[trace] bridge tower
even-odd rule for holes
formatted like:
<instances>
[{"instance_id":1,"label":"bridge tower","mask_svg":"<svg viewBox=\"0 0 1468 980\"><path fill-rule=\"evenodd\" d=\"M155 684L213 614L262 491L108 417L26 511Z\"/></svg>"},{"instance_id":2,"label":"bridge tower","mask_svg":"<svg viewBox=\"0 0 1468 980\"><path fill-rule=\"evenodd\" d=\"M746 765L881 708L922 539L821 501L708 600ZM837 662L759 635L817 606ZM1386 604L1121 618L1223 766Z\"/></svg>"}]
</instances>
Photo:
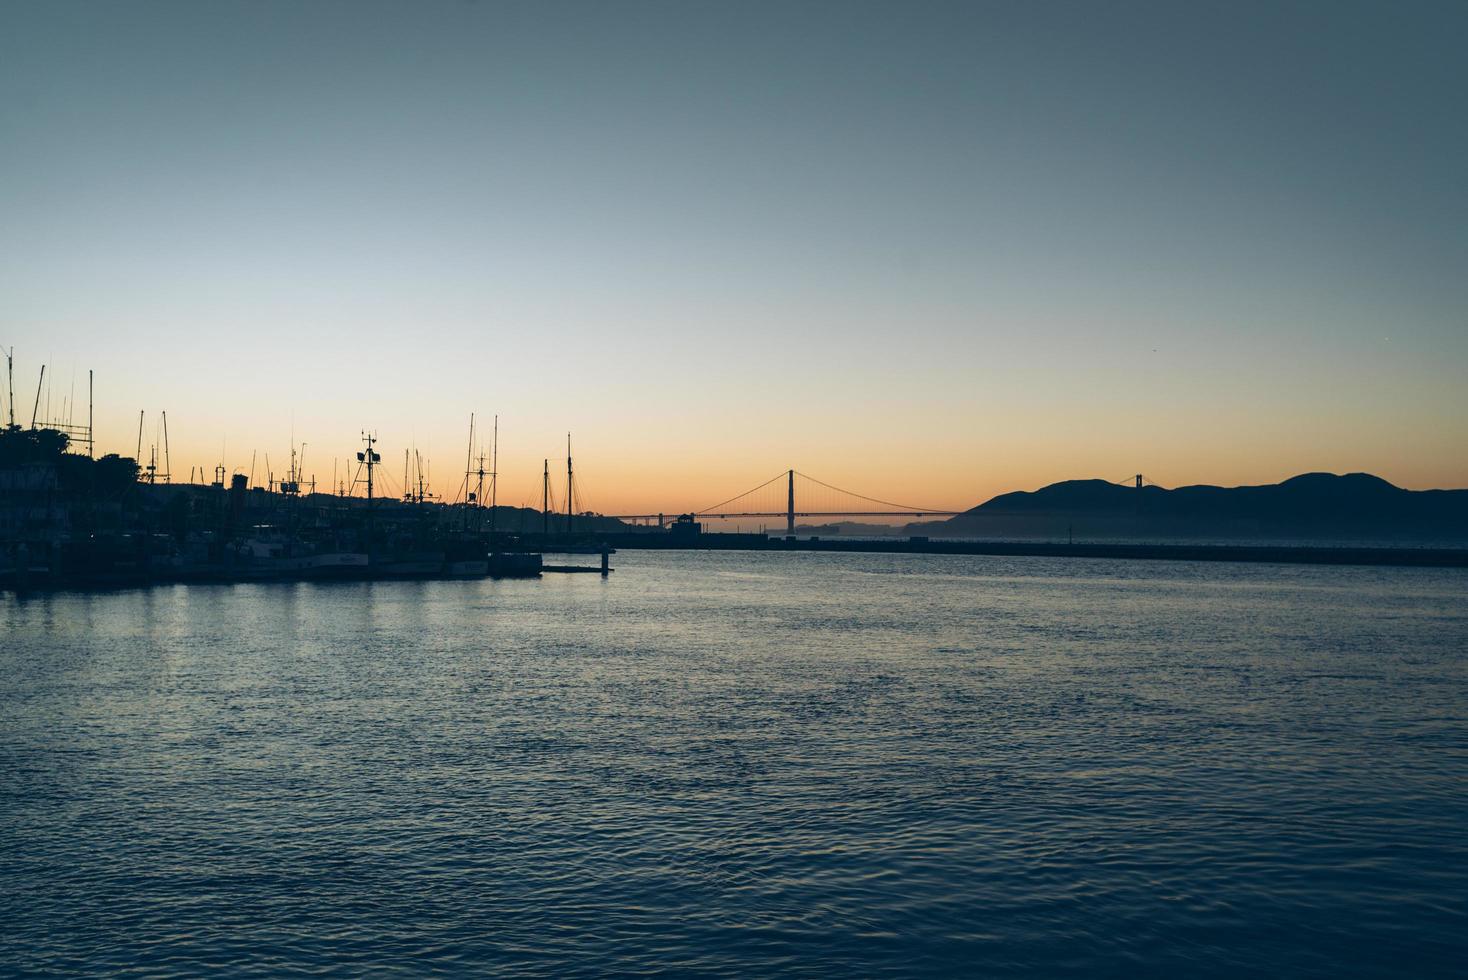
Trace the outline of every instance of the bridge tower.
<instances>
[{"instance_id":1,"label":"bridge tower","mask_svg":"<svg viewBox=\"0 0 1468 980\"><path fill-rule=\"evenodd\" d=\"M1137 489L1141 489L1143 486L1143 475L1137 474L1135 477L1135 485Z\"/></svg>"},{"instance_id":2,"label":"bridge tower","mask_svg":"<svg viewBox=\"0 0 1468 980\"><path fill-rule=\"evenodd\" d=\"M794 472L792 467L788 472L787 513L787 536L793 536L795 531L795 502L794 479Z\"/></svg>"}]
</instances>

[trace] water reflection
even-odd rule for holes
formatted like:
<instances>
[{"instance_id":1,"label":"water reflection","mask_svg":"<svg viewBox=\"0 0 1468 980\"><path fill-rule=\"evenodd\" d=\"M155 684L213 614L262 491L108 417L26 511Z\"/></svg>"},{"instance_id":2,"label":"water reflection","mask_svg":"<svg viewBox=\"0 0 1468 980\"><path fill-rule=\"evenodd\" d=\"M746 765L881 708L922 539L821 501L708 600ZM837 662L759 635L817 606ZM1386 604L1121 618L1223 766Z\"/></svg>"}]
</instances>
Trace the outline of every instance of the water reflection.
<instances>
[{"instance_id":1,"label":"water reflection","mask_svg":"<svg viewBox=\"0 0 1468 980\"><path fill-rule=\"evenodd\" d=\"M622 555L614 579L208 586L0 599L0 733L6 962L25 968L182 974L393 967L409 972L681 972L893 975L962 972L1372 973L1446 971L1462 961L1462 894L1468 894L1467 575L1458 571L1162 565L889 556Z\"/></svg>"}]
</instances>

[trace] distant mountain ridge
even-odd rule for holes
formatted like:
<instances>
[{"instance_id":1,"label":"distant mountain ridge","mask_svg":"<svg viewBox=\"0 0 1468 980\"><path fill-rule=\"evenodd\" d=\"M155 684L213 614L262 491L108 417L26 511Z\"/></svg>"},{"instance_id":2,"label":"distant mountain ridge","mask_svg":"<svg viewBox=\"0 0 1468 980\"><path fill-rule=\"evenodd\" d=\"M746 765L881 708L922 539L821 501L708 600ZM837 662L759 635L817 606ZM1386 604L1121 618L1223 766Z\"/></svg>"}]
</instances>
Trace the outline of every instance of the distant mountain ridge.
<instances>
[{"instance_id":1,"label":"distant mountain ridge","mask_svg":"<svg viewBox=\"0 0 1468 980\"><path fill-rule=\"evenodd\" d=\"M1306 473L1272 485L1230 487L1198 485L1169 489L1155 486L1129 487L1102 480L1063 481L1037 490L1005 493L946 521L909 525L910 532L938 536L1005 536L1054 538L1071 534L1095 536L1264 537L1361 539L1370 537L1440 539L1468 538L1468 489L1412 491L1370 474Z\"/></svg>"}]
</instances>

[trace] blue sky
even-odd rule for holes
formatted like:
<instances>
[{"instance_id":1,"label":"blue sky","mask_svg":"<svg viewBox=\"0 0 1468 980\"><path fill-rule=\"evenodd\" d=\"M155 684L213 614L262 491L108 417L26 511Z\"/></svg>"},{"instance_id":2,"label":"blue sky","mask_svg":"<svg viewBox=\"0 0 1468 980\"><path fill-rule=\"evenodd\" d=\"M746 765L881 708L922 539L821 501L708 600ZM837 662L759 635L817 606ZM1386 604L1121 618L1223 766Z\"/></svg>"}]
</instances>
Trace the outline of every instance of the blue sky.
<instances>
[{"instance_id":1,"label":"blue sky","mask_svg":"<svg viewBox=\"0 0 1468 980\"><path fill-rule=\"evenodd\" d=\"M25 402L41 361L59 384L97 368L102 442L131 451L138 409L168 410L175 455L238 468L254 448L283 456L291 433L345 459L363 426L379 429L391 453L416 443L448 470L459 467L468 412L501 413L507 486L534 495L541 460L573 429L605 510L698 505L790 465L846 486L954 506L1059 478L1149 472L1169 483L1269 481L1306 469L1370 470L1408 486L1468 484L1468 196L1467 9L1460 4L8 3L0 13L0 344L15 346Z\"/></svg>"}]
</instances>

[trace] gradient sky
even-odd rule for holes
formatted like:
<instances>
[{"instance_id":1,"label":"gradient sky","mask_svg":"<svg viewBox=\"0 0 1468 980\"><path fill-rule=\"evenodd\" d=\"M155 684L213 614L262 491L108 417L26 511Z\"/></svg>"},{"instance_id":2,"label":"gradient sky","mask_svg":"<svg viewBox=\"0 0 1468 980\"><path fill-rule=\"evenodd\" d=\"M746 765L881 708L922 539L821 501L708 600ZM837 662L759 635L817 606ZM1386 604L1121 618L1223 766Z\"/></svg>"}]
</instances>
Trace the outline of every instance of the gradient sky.
<instances>
[{"instance_id":1,"label":"gradient sky","mask_svg":"<svg viewBox=\"0 0 1468 980\"><path fill-rule=\"evenodd\" d=\"M446 490L463 464L469 412L501 415L502 502L538 501L540 463L573 429L588 504L606 513L704 506L789 467L879 496L962 509L996 493L1068 478L1146 473L1162 484L1270 482L1306 470L1371 471L1408 487L1468 486L1468 4L1458 3L429 3L21 3L0 4L0 344L16 347L18 415L28 422L38 366L47 362L53 409L96 368L99 448L132 453L139 409L168 411L175 476L194 466L247 469L254 449L280 469L293 431L321 482L371 426L390 461L416 443Z\"/></svg>"}]
</instances>

